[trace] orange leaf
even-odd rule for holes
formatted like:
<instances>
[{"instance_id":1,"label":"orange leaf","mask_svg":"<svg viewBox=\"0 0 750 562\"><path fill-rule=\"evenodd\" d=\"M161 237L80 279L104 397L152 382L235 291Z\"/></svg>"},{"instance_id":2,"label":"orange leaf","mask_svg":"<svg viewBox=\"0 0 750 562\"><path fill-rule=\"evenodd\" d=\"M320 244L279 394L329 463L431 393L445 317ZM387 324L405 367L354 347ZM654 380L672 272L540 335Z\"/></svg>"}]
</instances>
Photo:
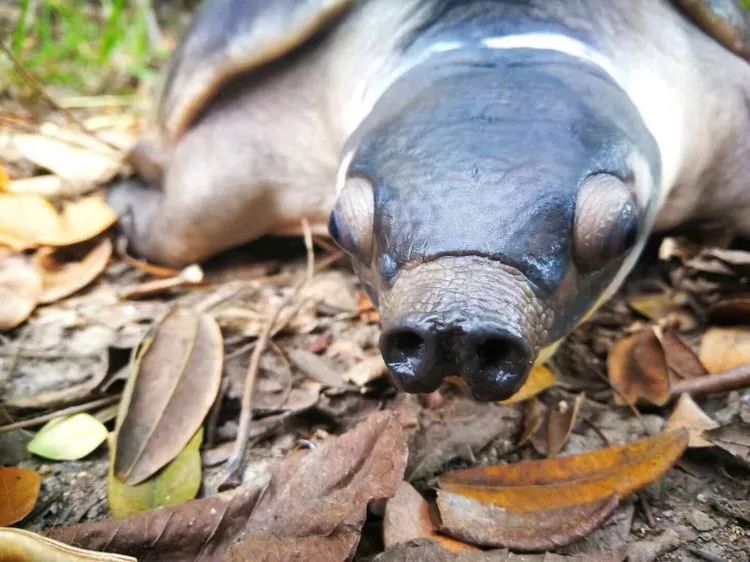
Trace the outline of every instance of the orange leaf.
<instances>
[{"instance_id":1,"label":"orange leaf","mask_svg":"<svg viewBox=\"0 0 750 562\"><path fill-rule=\"evenodd\" d=\"M682 454L688 444L688 433L684 430L665 433L625 445L607 448L580 455L455 471L443 475L439 481L441 489L475 499L481 502L517 512L527 512L554 509L596 501L615 493L620 500L642 489L663 476Z\"/></svg>"},{"instance_id":2,"label":"orange leaf","mask_svg":"<svg viewBox=\"0 0 750 562\"><path fill-rule=\"evenodd\" d=\"M473 546L443 535L438 534L427 501L408 482L404 481L398 487L394 496L387 501L383 523L383 536L386 549L396 544L421 538L425 538L435 541L448 550L455 553L465 550L479 550Z\"/></svg>"},{"instance_id":3,"label":"orange leaf","mask_svg":"<svg viewBox=\"0 0 750 562\"><path fill-rule=\"evenodd\" d=\"M40 491L41 479L37 473L30 471L16 468L0 467L0 526L7 526L19 521L25 517L31 512L35 505Z\"/></svg>"},{"instance_id":4,"label":"orange leaf","mask_svg":"<svg viewBox=\"0 0 750 562\"><path fill-rule=\"evenodd\" d=\"M516 394L505 400L499 403L507 405L518 403L529 399L537 395L551 387L557 383L557 377L547 367L540 365L533 367L526 381Z\"/></svg>"},{"instance_id":5,"label":"orange leaf","mask_svg":"<svg viewBox=\"0 0 750 562\"><path fill-rule=\"evenodd\" d=\"M621 404L623 399L626 403L634 404L640 399L656 405L663 405L669 400L670 392L669 373L663 350L657 337L652 329L647 329L624 338L616 343L610 350L608 358L608 372L610 383L618 393L615 400Z\"/></svg>"}]
</instances>

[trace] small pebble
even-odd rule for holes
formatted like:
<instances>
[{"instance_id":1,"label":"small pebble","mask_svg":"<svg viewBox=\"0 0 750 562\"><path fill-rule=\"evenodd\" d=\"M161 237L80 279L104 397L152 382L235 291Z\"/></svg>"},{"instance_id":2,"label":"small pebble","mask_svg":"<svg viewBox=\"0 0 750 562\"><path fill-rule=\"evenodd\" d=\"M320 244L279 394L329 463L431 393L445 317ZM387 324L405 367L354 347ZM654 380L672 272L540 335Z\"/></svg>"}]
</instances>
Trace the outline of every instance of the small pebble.
<instances>
[{"instance_id":1,"label":"small pebble","mask_svg":"<svg viewBox=\"0 0 750 562\"><path fill-rule=\"evenodd\" d=\"M712 530L717 526L717 522L700 510L694 509L687 516L687 521L698 531L703 532Z\"/></svg>"}]
</instances>

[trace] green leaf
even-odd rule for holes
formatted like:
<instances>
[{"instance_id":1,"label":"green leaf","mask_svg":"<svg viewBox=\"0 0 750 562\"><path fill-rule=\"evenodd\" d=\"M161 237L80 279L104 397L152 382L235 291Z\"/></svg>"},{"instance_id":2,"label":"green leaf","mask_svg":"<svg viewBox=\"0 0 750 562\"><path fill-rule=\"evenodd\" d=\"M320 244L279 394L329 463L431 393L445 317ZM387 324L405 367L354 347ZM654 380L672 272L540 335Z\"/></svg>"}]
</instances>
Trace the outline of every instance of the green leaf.
<instances>
[{"instance_id":1,"label":"green leaf","mask_svg":"<svg viewBox=\"0 0 750 562\"><path fill-rule=\"evenodd\" d=\"M197 494L201 484L202 470L199 450L203 440L203 428L200 428L180 454L161 471L149 480L134 486L130 486L119 481L114 474L112 462L108 476L108 496L110 508L113 516L118 518L160 507L167 507L181 504L194 498Z\"/></svg>"},{"instance_id":2,"label":"green leaf","mask_svg":"<svg viewBox=\"0 0 750 562\"><path fill-rule=\"evenodd\" d=\"M88 455L106 440L108 431L104 425L91 415L83 413L57 418L47 423L34 437L27 445L28 450L32 453L45 458L55 460L78 460Z\"/></svg>"}]
</instances>

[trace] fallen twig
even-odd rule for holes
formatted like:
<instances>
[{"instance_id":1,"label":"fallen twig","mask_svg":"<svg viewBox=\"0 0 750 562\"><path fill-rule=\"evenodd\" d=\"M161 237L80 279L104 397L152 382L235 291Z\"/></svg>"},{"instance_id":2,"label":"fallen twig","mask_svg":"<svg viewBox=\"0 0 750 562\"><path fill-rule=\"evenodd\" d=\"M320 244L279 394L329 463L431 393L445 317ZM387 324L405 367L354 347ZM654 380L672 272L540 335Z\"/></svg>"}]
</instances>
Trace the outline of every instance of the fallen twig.
<instances>
[{"instance_id":1,"label":"fallen twig","mask_svg":"<svg viewBox=\"0 0 750 562\"><path fill-rule=\"evenodd\" d=\"M89 411L97 408L115 403L120 400L121 395L114 395L105 397L100 399L66 408L53 412L25 420L23 420L2 426L0 426L0 433L3 433L19 429L40 425L58 417Z\"/></svg>"},{"instance_id":2,"label":"fallen twig","mask_svg":"<svg viewBox=\"0 0 750 562\"><path fill-rule=\"evenodd\" d=\"M670 398L673 400L678 398L681 394L686 393L692 396L702 396L713 393L725 392L750 387L750 364L721 373L682 380L673 385L670 391Z\"/></svg>"},{"instance_id":3,"label":"fallen twig","mask_svg":"<svg viewBox=\"0 0 750 562\"><path fill-rule=\"evenodd\" d=\"M308 221L303 218L302 225L307 255L307 263L306 276L272 313L264 328L255 344L249 363L244 386L237 434L234 450L228 462L226 469L227 476L219 490L223 490L233 488L241 485L245 454L248 447L250 430L250 422L252 418L252 404L257 376L261 357L273 336L292 318L288 316L280 326L276 326L283 310L296 300L304 288L311 280L315 270L315 263L311 229Z\"/></svg>"}]
</instances>

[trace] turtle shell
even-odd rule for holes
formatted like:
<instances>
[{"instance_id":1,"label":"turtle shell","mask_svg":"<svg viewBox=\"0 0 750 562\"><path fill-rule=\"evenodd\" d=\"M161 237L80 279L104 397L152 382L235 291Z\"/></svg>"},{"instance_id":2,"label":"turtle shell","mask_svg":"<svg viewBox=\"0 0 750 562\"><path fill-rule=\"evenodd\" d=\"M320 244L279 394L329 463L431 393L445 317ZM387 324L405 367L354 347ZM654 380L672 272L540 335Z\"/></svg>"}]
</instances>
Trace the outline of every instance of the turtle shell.
<instances>
[{"instance_id":1,"label":"turtle shell","mask_svg":"<svg viewBox=\"0 0 750 562\"><path fill-rule=\"evenodd\" d=\"M206 0L195 17L188 31L172 58L159 103L158 118L167 140L175 140L186 130L204 106L228 80L240 74L260 67L279 59L301 45L338 16L352 4L352 0Z\"/></svg>"},{"instance_id":2,"label":"turtle shell","mask_svg":"<svg viewBox=\"0 0 750 562\"><path fill-rule=\"evenodd\" d=\"M728 49L750 62L750 3L746 0L676 0L681 7L702 30Z\"/></svg>"}]
</instances>

